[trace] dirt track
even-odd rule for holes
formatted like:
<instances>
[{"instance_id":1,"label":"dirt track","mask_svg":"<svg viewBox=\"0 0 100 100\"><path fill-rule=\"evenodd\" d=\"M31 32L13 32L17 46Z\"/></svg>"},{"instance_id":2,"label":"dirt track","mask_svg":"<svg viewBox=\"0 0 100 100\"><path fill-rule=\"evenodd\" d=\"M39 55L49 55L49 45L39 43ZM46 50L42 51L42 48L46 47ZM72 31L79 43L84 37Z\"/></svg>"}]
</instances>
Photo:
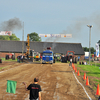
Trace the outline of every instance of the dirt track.
<instances>
[{"instance_id":1,"label":"dirt track","mask_svg":"<svg viewBox=\"0 0 100 100\"><path fill-rule=\"evenodd\" d=\"M8 70L8 68L2 71L1 69L0 74L0 100L30 100L28 99L29 97L28 92L26 92L23 84L22 83L23 81L27 83L29 85L31 83L33 83L33 79L36 77L39 77L40 82L38 83L41 85L42 89L42 100L89 100L89 99L85 93L81 85L79 85L74 76L71 69L68 65L67 63L56 63L52 65L50 64L30 64L32 63L27 64L23 63L24 64L15 63L17 64L12 64L9 68ZM14 94L6 93L6 88L7 80L13 80L17 81L17 85L16 94ZM87 89L89 88L85 86L85 88L89 95L92 99L92 100L96 100L96 99L91 90ZM80 82L82 81L80 80L79 80Z\"/></svg>"}]
</instances>

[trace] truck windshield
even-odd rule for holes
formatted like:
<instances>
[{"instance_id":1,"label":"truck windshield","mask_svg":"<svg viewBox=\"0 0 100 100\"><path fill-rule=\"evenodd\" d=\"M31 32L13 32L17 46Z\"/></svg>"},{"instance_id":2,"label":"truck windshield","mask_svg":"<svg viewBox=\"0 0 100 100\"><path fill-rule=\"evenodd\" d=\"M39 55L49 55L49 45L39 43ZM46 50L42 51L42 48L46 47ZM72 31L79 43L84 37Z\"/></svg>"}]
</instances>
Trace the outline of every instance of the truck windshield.
<instances>
[{"instance_id":1,"label":"truck windshield","mask_svg":"<svg viewBox=\"0 0 100 100\"><path fill-rule=\"evenodd\" d=\"M68 52L68 55L71 55L69 54L73 55L73 52Z\"/></svg>"},{"instance_id":2,"label":"truck windshield","mask_svg":"<svg viewBox=\"0 0 100 100\"><path fill-rule=\"evenodd\" d=\"M52 53L43 53L44 56L48 55L46 56L52 56Z\"/></svg>"}]
</instances>

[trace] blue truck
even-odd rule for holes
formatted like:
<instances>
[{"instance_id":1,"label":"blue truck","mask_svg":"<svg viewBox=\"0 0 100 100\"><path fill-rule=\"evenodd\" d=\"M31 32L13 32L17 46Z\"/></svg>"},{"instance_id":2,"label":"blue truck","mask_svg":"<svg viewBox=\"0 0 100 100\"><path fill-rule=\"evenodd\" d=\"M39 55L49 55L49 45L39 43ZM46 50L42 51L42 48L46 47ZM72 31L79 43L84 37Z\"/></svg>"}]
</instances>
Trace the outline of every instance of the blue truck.
<instances>
[{"instance_id":1,"label":"blue truck","mask_svg":"<svg viewBox=\"0 0 100 100\"><path fill-rule=\"evenodd\" d=\"M53 51L49 49L51 49L52 48L47 48L47 50L43 51L42 60L42 64L48 63L53 64L54 61L53 56Z\"/></svg>"}]
</instances>

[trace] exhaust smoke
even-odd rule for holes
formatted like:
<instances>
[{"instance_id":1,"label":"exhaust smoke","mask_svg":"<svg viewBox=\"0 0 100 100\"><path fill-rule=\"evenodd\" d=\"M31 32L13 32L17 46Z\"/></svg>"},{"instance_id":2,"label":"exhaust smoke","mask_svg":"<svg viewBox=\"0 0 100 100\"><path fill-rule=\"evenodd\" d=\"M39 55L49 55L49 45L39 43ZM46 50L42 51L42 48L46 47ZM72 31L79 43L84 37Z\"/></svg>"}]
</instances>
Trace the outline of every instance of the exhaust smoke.
<instances>
[{"instance_id":1,"label":"exhaust smoke","mask_svg":"<svg viewBox=\"0 0 100 100\"><path fill-rule=\"evenodd\" d=\"M0 26L0 30L3 31L11 31L18 30L22 29L22 23L19 18L18 18L14 17L16 18L10 19L7 21L2 22Z\"/></svg>"}]
</instances>

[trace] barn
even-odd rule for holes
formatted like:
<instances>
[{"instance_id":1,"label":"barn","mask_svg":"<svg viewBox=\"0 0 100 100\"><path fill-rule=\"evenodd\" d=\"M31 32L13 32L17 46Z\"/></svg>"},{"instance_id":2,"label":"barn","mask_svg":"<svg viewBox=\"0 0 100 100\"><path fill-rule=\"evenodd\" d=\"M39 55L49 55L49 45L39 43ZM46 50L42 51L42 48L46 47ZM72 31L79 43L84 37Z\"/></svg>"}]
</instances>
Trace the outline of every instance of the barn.
<instances>
[{"instance_id":1,"label":"barn","mask_svg":"<svg viewBox=\"0 0 100 100\"><path fill-rule=\"evenodd\" d=\"M30 49L34 50L36 52L42 53L44 49L48 48L46 47L51 47L54 53L66 54L68 50L69 51L74 51L75 53L75 55L82 56L84 55L84 53L81 43L68 43L54 42L38 42L34 41L36 42L30 42ZM22 53L22 48L24 48L23 52L26 52L26 41L8 41L0 40L0 54L2 58L2 54L11 53L15 53L16 55L20 53Z\"/></svg>"}]
</instances>

